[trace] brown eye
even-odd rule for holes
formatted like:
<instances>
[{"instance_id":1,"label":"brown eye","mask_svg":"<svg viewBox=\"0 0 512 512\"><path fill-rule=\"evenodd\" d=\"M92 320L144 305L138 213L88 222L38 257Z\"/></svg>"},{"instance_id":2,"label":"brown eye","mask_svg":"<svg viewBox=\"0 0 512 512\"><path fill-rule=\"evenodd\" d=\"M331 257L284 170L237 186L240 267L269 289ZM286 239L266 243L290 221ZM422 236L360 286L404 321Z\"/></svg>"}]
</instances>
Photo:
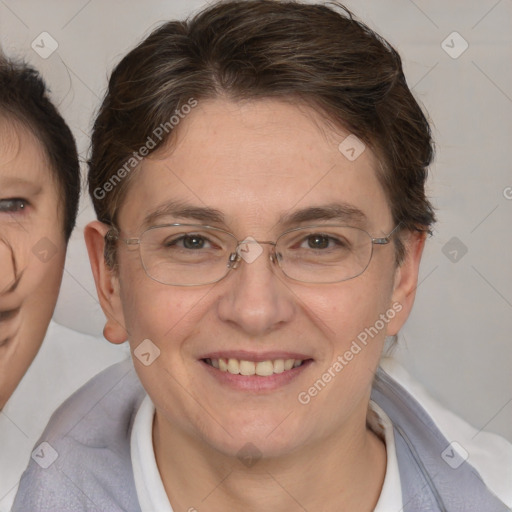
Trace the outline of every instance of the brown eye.
<instances>
[{"instance_id":1,"label":"brown eye","mask_svg":"<svg viewBox=\"0 0 512 512\"><path fill-rule=\"evenodd\" d=\"M190 235L191 236L187 236L183 237L183 246L188 249L199 249L203 248L205 244L205 240L204 238L200 236Z\"/></svg>"},{"instance_id":2,"label":"brown eye","mask_svg":"<svg viewBox=\"0 0 512 512\"><path fill-rule=\"evenodd\" d=\"M200 235L190 234L184 235L170 240L165 243L166 247L174 247L172 246L182 247L186 249L195 250L206 248L208 248L209 241L204 237Z\"/></svg>"},{"instance_id":3,"label":"brown eye","mask_svg":"<svg viewBox=\"0 0 512 512\"><path fill-rule=\"evenodd\" d=\"M314 234L316 235L312 235L307 238L308 246L309 248L314 249L324 249L329 247L330 237L324 235L318 234Z\"/></svg>"}]
</instances>

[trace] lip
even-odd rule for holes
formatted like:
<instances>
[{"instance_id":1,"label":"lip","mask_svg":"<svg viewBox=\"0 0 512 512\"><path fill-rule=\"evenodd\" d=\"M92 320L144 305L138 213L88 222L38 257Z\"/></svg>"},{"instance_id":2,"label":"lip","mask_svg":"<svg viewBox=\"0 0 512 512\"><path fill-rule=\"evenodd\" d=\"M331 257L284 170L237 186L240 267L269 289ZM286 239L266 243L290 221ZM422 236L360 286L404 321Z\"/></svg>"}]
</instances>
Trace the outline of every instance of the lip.
<instances>
[{"instance_id":1,"label":"lip","mask_svg":"<svg viewBox=\"0 0 512 512\"><path fill-rule=\"evenodd\" d=\"M314 359L309 355L293 352L273 351L263 352L259 352L239 350L235 350L233 351L223 351L211 352L199 357L199 359L234 359L258 362L280 359L292 359L307 360Z\"/></svg>"},{"instance_id":2,"label":"lip","mask_svg":"<svg viewBox=\"0 0 512 512\"><path fill-rule=\"evenodd\" d=\"M272 392L280 389L299 377L314 361L310 358L304 358L306 359L301 366L276 374L270 376L266 376L250 375L252 376L235 375L228 372L224 372L211 366L202 359L199 361L203 367L217 382L234 390L250 392ZM283 353L277 353L281 356L269 358L269 353L265 353L265 359L259 360L276 359L280 359ZM288 357L290 358L301 359L301 357ZM240 352L230 352L230 354L238 353Z\"/></svg>"}]
</instances>

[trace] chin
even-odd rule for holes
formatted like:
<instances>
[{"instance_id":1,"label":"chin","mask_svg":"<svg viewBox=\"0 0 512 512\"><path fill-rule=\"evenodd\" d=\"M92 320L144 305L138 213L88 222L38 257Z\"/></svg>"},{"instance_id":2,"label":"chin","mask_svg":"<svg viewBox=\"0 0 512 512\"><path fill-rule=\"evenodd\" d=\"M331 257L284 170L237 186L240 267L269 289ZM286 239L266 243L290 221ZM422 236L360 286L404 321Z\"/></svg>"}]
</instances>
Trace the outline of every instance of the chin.
<instances>
[{"instance_id":1,"label":"chin","mask_svg":"<svg viewBox=\"0 0 512 512\"><path fill-rule=\"evenodd\" d=\"M246 423L238 424L232 421L225 430L220 427L210 434L202 433L203 441L219 452L227 456L240 459L245 457L262 458L280 457L295 451L301 443L304 432L291 429L280 429L278 425L284 421L282 416L278 421L270 422Z\"/></svg>"}]
</instances>

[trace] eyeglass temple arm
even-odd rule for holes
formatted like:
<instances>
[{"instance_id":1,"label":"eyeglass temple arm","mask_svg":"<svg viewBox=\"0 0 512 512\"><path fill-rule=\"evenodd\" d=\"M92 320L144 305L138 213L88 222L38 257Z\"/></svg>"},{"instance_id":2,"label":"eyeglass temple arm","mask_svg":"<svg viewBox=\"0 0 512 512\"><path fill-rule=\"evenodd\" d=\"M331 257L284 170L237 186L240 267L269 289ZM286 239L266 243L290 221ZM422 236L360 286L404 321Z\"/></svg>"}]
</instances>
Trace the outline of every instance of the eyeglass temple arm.
<instances>
[{"instance_id":1,"label":"eyeglass temple arm","mask_svg":"<svg viewBox=\"0 0 512 512\"><path fill-rule=\"evenodd\" d=\"M105 238L107 241L111 241L112 242L118 240L122 241L128 245L136 245L140 244L140 238L135 238L123 239L119 237L119 233L117 229L113 227L106 233Z\"/></svg>"},{"instance_id":2,"label":"eyeglass temple arm","mask_svg":"<svg viewBox=\"0 0 512 512\"><path fill-rule=\"evenodd\" d=\"M389 243L392 235L399 230L399 229L403 222L399 222L395 227L386 237L376 238L372 238L372 242L373 244L377 244L384 245ZM432 236L433 232L429 229L428 229L414 228L419 232L426 233L431 236Z\"/></svg>"},{"instance_id":3,"label":"eyeglass temple arm","mask_svg":"<svg viewBox=\"0 0 512 512\"><path fill-rule=\"evenodd\" d=\"M375 244L381 245L385 245L389 243L392 235L396 232L397 232L400 227L402 223L403 222L399 222L387 236L383 237L376 238L372 238L372 243Z\"/></svg>"},{"instance_id":4,"label":"eyeglass temple arm","mask_svg":"<svg viewBox=\"0 0 512 512\"><path fill-rule=\"evenodd\" d=\"M372 238L372 243L374 244L381 245L385 245L389 243L390 241L390 235L386 236L388 237L378 238Z\"/></svg>"}]
</instances>

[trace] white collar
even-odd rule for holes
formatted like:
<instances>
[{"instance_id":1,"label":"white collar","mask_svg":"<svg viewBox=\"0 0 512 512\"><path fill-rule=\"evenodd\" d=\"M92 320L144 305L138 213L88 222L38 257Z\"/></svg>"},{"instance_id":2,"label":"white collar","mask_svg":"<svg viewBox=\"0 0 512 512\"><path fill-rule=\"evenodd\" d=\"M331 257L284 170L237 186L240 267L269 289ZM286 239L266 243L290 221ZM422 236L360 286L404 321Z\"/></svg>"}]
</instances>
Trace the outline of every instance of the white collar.
<instances>
[{"instance_id":1,"label":"white collar","mask_svg":"<svg viewBox=\"0 0 512 512\"><path fill-rule=\"evenodd\" d=\"M376 434L381 436L386 446L387 461L385 477L379 500L373 512L388 512L391 510L402 510L403 506L401 485L395 443L393 427L390 419L384 411L374 401L370 401L369 408L374 414L373 419L371 414L368 415L368 422L370 427Z\"/></svg>"},{"instance_id":2,"label":"white collar","mask_svg":"<svg viewBox=\"0 0 512 512\"><path fill-rule=\"evenodd\" d=\"M152 431L155 409L148 395L146 396L137 413L134 423L131 436L131 457L136 489L140 507L142 512L151 512L157 510L161 512L173 512L157 467L152 440ZM377 505L373 512L385 512L402 509L402 497L399 473L392 424L389 418L379 406L371 401L370 408L376 415L376 421L368 421L372 429L378 429L377 435L383 435L386 446L387 456L387 462L385 479Z\"/></svg>"}]
</instances>

